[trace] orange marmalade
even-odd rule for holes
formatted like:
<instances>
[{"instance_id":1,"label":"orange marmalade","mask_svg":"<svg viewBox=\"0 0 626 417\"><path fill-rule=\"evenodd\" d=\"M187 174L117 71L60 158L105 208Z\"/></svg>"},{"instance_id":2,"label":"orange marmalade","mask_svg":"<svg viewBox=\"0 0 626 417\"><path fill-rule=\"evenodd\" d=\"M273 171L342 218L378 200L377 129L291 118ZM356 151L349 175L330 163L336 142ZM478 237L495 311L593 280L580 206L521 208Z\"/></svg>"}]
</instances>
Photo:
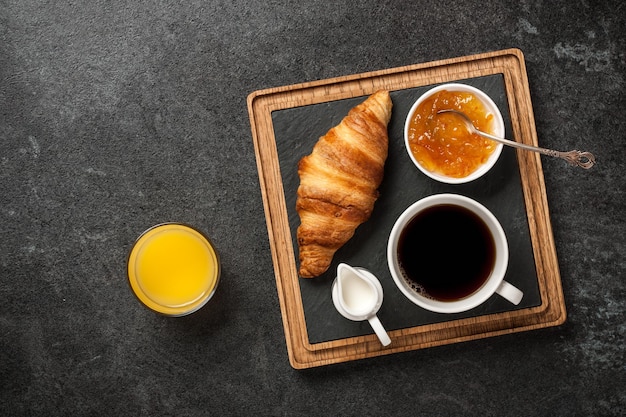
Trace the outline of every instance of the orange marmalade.
<instances>
[{"instance_id":1,"label":"orange marmalade","mask_svg":"<svg viewBox=\"0 0 626 417\"><path fill-rule=\"evenodd\" d=\"M469 132L463 121L459 116L449 113L437 114L439 110L452 109L461 111L469 117L477 129L487 133L492 133L492 126L493 114L488 113L481 101L473 93L442 90L425 99L415 110L411 117L408 130L408 138L411 152L415 158L426 170L454 178L462 178L467 176L484 164L495 149L497 144L490 140Z\"/></svg>"}]
</instances>

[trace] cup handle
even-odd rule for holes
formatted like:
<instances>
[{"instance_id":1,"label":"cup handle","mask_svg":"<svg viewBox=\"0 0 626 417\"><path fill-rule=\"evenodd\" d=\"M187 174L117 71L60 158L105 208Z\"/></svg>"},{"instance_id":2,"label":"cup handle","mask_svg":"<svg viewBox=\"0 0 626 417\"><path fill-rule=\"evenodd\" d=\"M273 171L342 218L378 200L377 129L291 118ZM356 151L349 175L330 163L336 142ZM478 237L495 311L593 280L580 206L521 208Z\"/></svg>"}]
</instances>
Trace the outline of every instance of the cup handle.
<instances>
[{"instance_id":1,"label":"cup handle","mask_svg":"<svg viewBox=\"0 0 626 417\"><path fill-rule=\"evenodd\" d=\"M523 297L523 292L508 282L503 280L499 286L496 290L497 293L515 305L518 305L521 301Z\"/></svg>"},{"instance_id":2,"label":"cup handle","mask_svg":"<svg viewBox=\"0 0 626 417\"><path fill-rule=\"evenodd\" d=\"M375 315L367 319L374 330L379 339L383 346L390 345L391 341L386 331L382 325L380 321L376 315Z\"/></svg>"}]
</instances>

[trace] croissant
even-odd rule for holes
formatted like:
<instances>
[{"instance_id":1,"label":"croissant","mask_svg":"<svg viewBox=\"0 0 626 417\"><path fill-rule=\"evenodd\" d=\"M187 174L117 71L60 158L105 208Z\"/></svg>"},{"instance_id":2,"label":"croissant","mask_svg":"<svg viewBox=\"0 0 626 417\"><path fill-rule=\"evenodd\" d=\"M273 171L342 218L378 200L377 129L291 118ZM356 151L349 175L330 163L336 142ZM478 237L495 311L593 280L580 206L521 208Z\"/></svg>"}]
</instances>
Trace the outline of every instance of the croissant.
<instances>
[{"instance_id":1,"label":"croissant","mask_svg":"<svg viewBox=\"0 0 626 417\"><path fill-rule=\"evenodd\" d=\"M345 118L317 141L310 155L305 156L299 161L298 172L300 183L297 191L296 208L301 222L297 230L297 238L300 264L299 275L304 278L312 278L320 275L328 269L336 251L346 243L354 234L357 227L369 218L379 194L377 190L383 178L384 166L388 151L388 139L387 126L391 116L392 102L388 92L381 90L368 97L365 101L351 109Z\"/></svg>"}]
</instances>

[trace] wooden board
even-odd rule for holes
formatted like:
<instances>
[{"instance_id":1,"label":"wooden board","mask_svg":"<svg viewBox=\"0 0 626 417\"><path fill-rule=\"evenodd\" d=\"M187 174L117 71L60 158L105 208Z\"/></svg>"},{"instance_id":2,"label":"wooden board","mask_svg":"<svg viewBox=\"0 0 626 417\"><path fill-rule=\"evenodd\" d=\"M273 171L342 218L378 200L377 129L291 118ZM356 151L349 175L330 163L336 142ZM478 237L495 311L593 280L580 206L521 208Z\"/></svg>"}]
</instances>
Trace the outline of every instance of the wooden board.
<instances>
[{"instance_id":1,"label":"wooden board","mask_svg":"<svg viewBox=\"0 0 626 417\"><path fill-rule=\"evenodd\" d=\"M311 341L307 329L307 317L303 301L303 283L297 274L297 248L294 244L293 208L287 205L287 196L294 194L293 181L285 180L285 172L292 172L296 167L281 167L281 160L275 127L273 116L287 109L308 109L326 103L333 105L371 94L380 88L389 90L392 94L400 94L408 90L441 83L477 79L498 75L502 80L510 137L519 142L538 145L523 55L517 48L452 59L257 91L248 96L248 107L277 287L290 363L295 369L301 369L446 344L557 325L564 322L566 315L555 247L552 233L540 155L533 153L509 150L514 156L510 161L518 171L520 194L520 210L526 215L527 233L532 253L530 258L536 273L532 278L536 283L537 303L517 309L484 310L470 315L453 315L390 330L391 345L383 348L373 332L354 332L345 337L327 338ZM298 147L298 138L293 138L293 146ZM390 141L401 139L390 135ZM464 194L462 187L458 192Z\"/></svg>"}]
</instances>

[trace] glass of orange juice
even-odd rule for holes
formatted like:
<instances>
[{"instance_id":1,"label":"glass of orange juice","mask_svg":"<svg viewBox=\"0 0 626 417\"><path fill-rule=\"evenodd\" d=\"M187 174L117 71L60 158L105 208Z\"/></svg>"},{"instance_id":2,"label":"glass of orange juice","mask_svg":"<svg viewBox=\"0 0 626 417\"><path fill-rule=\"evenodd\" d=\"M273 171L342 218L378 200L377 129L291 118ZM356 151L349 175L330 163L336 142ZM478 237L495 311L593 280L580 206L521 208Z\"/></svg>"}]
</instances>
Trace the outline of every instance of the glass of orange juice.
<instances>
[{"instance_id":1,"label":"glass of orange juice","mask_svg":"<svg viewBox=\"0 0 626 417\"><path fill-rule=\"evenodd\" d=\"M180 223L164 223L152 227L140 235L130 252L127 265L129 282L134 293L143 304L154 311L170 316L183 316L193 313L205 305L215 292L220 278L220 264L218 255L213 245L205 235L191 226Z\"/></svg>"}]
</instances>

